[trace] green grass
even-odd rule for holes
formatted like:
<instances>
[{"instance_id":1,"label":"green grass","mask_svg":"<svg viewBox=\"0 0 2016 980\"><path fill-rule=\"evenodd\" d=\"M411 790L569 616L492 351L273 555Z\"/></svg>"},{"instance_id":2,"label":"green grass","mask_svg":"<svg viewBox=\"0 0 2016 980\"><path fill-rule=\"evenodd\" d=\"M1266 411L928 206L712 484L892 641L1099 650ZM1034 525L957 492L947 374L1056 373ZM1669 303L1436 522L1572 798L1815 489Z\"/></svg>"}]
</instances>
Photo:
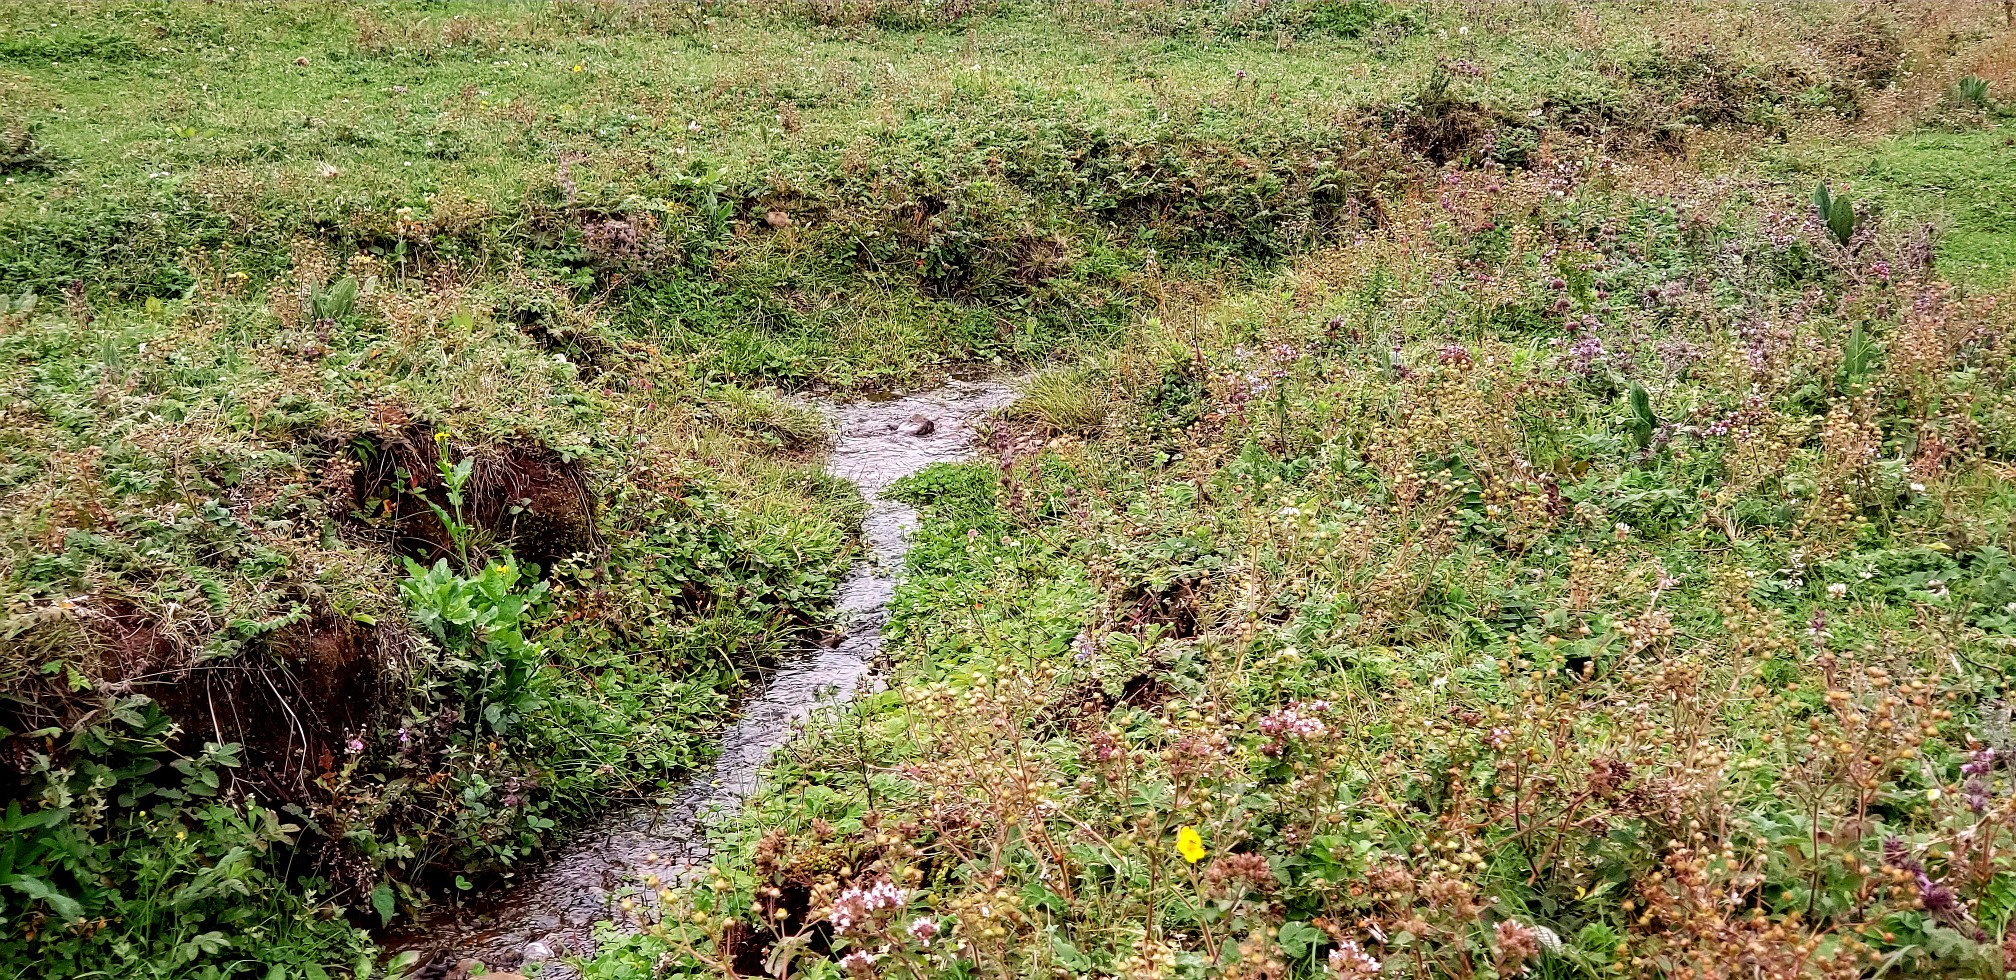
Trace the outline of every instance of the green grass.
<instances>
[{"instance_id":1,"label":"green grass","mask_svg":"<svg viewBox=\"0 0 2016 980\"><path fill-rule=\"evenodd\" d=\"M1294 801L1246 724L1299 697L1374 702L1350 781L1427 813L1447 800L1434 772L1374 768L1378 752L1480 763L1425 689L1456 675L1471 709L1566 724L1478 664L1556 638L1574 657L1623 642L1656 562L1680 577L1672 655L1734 686L1754 673L1787 692L1765 708L1726 703L1701 738L1764 759L1759 732L1809 722L1813 674L1703 647L1736 576L1757 574L1755 633L1792 635L1819 608L1913 673L1945 635L1974 663L1996 663L2009 437L2002 351L1984 306L1906 322L1910 218L1930 220L1953 304L2007 281L2006 127L1981 113L1931 117L1870 143L1840 137L1843 121L1909 104L1912 86L2007 40L1992 8L1956 4L1938 34L1853 3L1276 0L1272 3L627 2L134 3L11 3L0 23L0 786L22 804L0 816L0 974L196 978L363 973L371 928L517 869L610 799L649 795L699 762L751 670L803 641L852 557L860 500L818 467L826 422L793 398L909 387L987 366L1033 378L1002 423L1071 439L1016 440L1011 470L955 466L904 485L928 518L892 622L897 684L807 743L723 854L724 904L759 887L843 886L825 857L903 874L910 851L870 855L869 809L925 821L909 777L858 766L980 753L932 791L973 803L964 775L1011 771L1000 750L1028 747L1056 804L1027 829L1067 812L1108 839L1096 902L1064 898L1025 835L940 828L908 838L934 869L920 896L979 958L914 963L921 972L1151 972L1212 970L1226 923L1272 933L1296 972L1347 935L1316 937L1318 915L1408 933L1397 908L1326 904L1346 879L1282 812L1335 813L1342 800ZM1239 846L1279 863L1281 906L1203 910L1174 891L1149 833L1198 799L1064 793L1101 725L1156 753L1167 730L1228 739L1213 790L1258 814ZM1611 853L1604 899L1569 898L1586 865L1520 887L1521 829L1449 817L1497 869L1467 882L1622 966L1623 896L1665 852ZM1815 177L1881 203L1886 219L1847 251L1803 223ZM1946 831L1908 797L1951 773L1885 774L1885 820L1941 869ZM631 976L752 909L708 904L700 933L649 932L593 969ZM1760 777L1742 785L1748 844L1793 848L1780 793ZM1885 920L1884 950L1920 966L1963 947L1924 918ZM1419 967L1490 956L1469 920L1435 918ZM1594 752L1643 691L1607 675L1582 730ZM1807 566L1872 584L1866 606L1843 611L1782 571ZM1412 817L1355 813L1351 849L1433 837ZM1779 916L1812 868L1773 865L1757 904ZM966 919L999 880L1017 888L1007 925ZM1760 427L1732 447L1682 433L1726 416ZM1978 715L1981 675L1955 667L1956 726ZM823 929L809 889L764 925ZM1839 470L1863 436L1856 411L1877 425L1876 463ZM1998 937L2007 909L1971 890L1967 914ZM1705 184L1687 154L1712 141L1723 181ZM1949 724L1927 759L1950 769L1961 744ZM842 949L812 944L798 965L831 972ZM1002 705L983 720L948 697ZM764 830L789 852L757 860Z\"/></svg>"},{"instance_id":2,"label":"green grass","mask_svg":"<svg viewBox=\"0 0 2016 980\"><path fill-rule=\"evenodd\" d=\"M1785 72L1844 92L1861 83L1773 38L1752 39L1711 61L1668 62L1648 35L1674 13L1609 11L1566 33L1555 11L1497 11L1469 26L1435 8L1355 4L1376 28L1340 31L1291 19L1262 32L1210 7L1142 5L1117 16L1016 4L950 29L812 26L792 5L721 6L697 23L665 7L582 4L174 7L30 4L9 8L11 78L0 106L63 164L54 174L21 177L0 191L0 288L54 290L76 279L110 296L177 296L188 288L187 250L232 247L228 265L261 281L285 268L288 245L302 235L412 266L494 267L520 257L582 288L608 292L626 331L685 353L716 376L864 387L923 376L951 361L1039 358L1082 337L1109 344L1136 315L1137 280L1151 249L1165 271L1198 282L1242 281L1263 264L1350 224L1351 207L1403 184L1413 167L1366 137L1412 104L1443 60L1474 66L1451 90L1468 123L1505 129L1493 153L1516 160L1551 127L1639 142L1703 124L1774 127L1793 114L1824 110L1773 86ZM82 37L127 39L107 57L63 56ZM614 219L642 240L623 247L596 231Z\"/></svg>"},{"instance_id":3,"label":"green grass","mask_svg":"<svg viewBox=\"0 0 2016 980\"><path fill-rule=\"evenodd\" d=\"M2016 166L2016 131L2006 123L1953 132L1925 131L1888 141L1855 170L1857 179L1873 185L1887 209L1902 217L1933 221L1939 226L1938 255L1942 271L1953 279L1988 287L2004 286L2016 272L2016 189L2006 177Z\"/></svg>"},{"instance_id":4,"label":"green grass","mask_svg":"<svg viewBox=\"0 0 2016 980\"><path fill-rule=\"evenodd\" d=\"M1047 370L1031 377L1022 385L1013 404L1001 413L1006 418L1032 423L1051 434L1095 435L1103 425L1112 409L1112 394L1103 372L1095 368Z\"/></svg>"},{"instance_id":5,"label":"green grass","mask_svg":"<svg viewBox=\"0 0 2016 980\"><path fill-rule=\"evenodd\" d=\"M1228 976L1255 962L1283 975L1423 977L1641 975L1778 966L1819 977L1810 949L1848 973L1881 961L1918 976L1994 975L2011 931L2016 864L1978 849L2009 844L2006 707L2016 497L2005 460L2016 419L2001 294L1889 275L1916 246L1907 225L1840 247L1815 223L1803 188L1692 175L1586 183L1557 196L1542 176L1456 175L1445 198L1397 208L1390 228L1296 262L1274 282L1133 338L1096 368L1112 379L1099 437L987 463L932 467L892 489L924 514L888 629L894 670L887 690L826 717L774 767L771 786L726 830L710 873L660 907L619 919L589 977L717 976L789 954L801 976L843 976L873 964L919 976ZM862 910L861 895L893 884L902 898ZM1065 368L1023 397L1051 401Z\"/></svg>"},{"instance_id":6,"label":"green grass","mask_svg":"<svg viewBox=\"0 0 2016 980\"><path fill-rule=\"evenodd\" d=\"M0 444L0 581L5 581L5 725L23 764L8 777L29 811L10 811L6 872L35 879L1 906L0 975L188 976L343 966L370 955L344 914L372 923L463 877L480 883L534 859L554 828L655 788L700 764L750 670L783 654L827 604L848 560L859 497L803 458L824 430L801 410L747 392L694 387L647 353L591 344L605 368L581 370L525 336L483 295L377 288L351 313L325 325L275 323L266 304L209 292L164 304L65 314L59 300L0 327L9 426ZM526 601L524 640L503 641L494 620L476 634L431 634L417 625L423 609L470 617ZM401 596L402 556L451 562L452 602ZM512 554L541 563L550 590L481 582L481 569ZM481 472L458 504L446 479L419 466L413 442ZM419 516L434 506L466 515L466 559ZM231 749L198 792L178 770L220 743ZM585 516L560 472L589 472L598 504ZM485 514L484 481L522 499ZM350 478L396 467L399 475L372 490ZM523 664L501 688L491 665Z\"/></svg>"}]
</instances>

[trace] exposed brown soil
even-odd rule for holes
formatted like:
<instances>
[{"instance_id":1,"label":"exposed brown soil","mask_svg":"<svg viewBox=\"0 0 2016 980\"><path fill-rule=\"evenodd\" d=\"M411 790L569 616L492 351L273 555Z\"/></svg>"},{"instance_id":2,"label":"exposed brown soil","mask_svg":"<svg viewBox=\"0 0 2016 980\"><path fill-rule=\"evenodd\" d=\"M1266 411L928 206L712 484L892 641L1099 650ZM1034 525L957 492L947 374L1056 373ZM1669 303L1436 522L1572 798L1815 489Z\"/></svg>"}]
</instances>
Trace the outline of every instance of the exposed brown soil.
<instances>
[{"instance_id":1,"label":"exposed brown soil","mask_svg":"<svg viewBox=\"0 0 2016 980\"><path fill-rule=\"evenodd\" d=\"M485 540L507 546L518 560L546 569L577 554L599 562L603 546L596 528L596 501L582 466L542 446L508 444L461 448L436 437L431 425L415 423L352 442L349 458L352 502L359 529L386 533L395 552L426 563L455 554L455 544L442 515L456 513L439 469L444 452L452 465L468 458L472 464L460 514L460 521L483 535Z\"/></svg>"},{"instance_id":2,"label":"exposed brown soil","mask_svg":"<svg viewBox=\"0 0 2016 980\"><path fill-rule=\"evenodd\" d=\"M1090 678L1079 681L1063 691L1039 713L1038 732L1052 736L1067 732L1079 737L1088 737L1104 729L1112 709L1123 704L1145 710L1152 710L1174 698L1177 692L1151 673L1140 673L1121 684L1118 695L1111 693L1098 680Z\"/></svg>"},{"instance_id":3,"label":"exposed brown soil","mask_svg":"<svg viewBox=\"0 0 2016 980\"><path fill-rule=\"evenodd\" d=\"M1140 634L1150 627L1162 627L1163 635L1176 639L1191 639L1200 636L1200 607L1192 583L1186 579L1178 579L1160 588L1141 587L1137 593L1125 597L1126 604L1113 625L1116 630Z\"/></svg>"},{"instance_id":4,"label":"exposed brown soil","mask_svg":"<svg viewBox=\"0 0 2016 980\"><path fill-rule=\"evenodd\" d=\"M240 744L242 764L226 773L238 788L270 804L316 802L316 778L345 755L344 742L369 730L395 695L396 672L391 669L405 647L397 632L364 625L325 610L309 612L302 620L248 640L236 654L207 660L183 646L150 614L121 602L103 616L84 622L78 641L88 649L87 669L101 689L115 696L143 695L155 701L178 729L173 748L191 755L207 742ZM21 700L0 705L0 724L13 730L76 729L104 706L98 698L80 698L49 679L38 679L40 690ZM22 760L29 748L52 749L25 737L11 738L0 761ZM7 765L8 777L23 775L22 765Z\"/></svg>"}]
</instances>

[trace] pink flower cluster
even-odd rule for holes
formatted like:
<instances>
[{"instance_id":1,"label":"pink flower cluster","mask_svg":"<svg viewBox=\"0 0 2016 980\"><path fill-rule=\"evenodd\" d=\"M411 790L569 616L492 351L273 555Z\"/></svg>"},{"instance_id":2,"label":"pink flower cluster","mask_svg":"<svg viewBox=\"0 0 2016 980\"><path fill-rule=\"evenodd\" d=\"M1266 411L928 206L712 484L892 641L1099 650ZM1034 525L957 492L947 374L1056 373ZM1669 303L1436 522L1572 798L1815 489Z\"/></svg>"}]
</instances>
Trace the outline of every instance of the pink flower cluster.
<instances>
[{"instance_id":1,"label":"pink flower cluster","mask_svg":"<svg viewBox=\"0 0 2016 980\"><path fill-rule=\"evenodd\" d=\"M1317 739L1329 735L1330 729L1320 716L1329 710L1330 705L1326 700L1292 702L1262 718L1258 723L1258 730L1274 740L1264 751L1271 755L1280 753L1289 742Z\"/></svg>"},{"instance_id":2,"label":"pink flower cluster","mask_svg":"<svg viewBox=\"0 0 2016 980\"><path fill-rule=\"evenodd\" d=\"M1382 968L1380 961L1368 954L1353 940L1345 939L1328 955L1328 974L1340 980L1364 980L1380 973Z\"/></svg>"},{"instance_id":3,"label":"pink flower cluster","mask_svg":"<svg viewBox=\"0 0 2016 980\"><path fill-rule=\"evenodd\" d=\"M851 887L843 891L833 902L828 918L837 933L845 934L856 925L866 921L878 910L901 908L907 903L906 892L884 879L866 888Z\"/></svg>"}]
</instances>

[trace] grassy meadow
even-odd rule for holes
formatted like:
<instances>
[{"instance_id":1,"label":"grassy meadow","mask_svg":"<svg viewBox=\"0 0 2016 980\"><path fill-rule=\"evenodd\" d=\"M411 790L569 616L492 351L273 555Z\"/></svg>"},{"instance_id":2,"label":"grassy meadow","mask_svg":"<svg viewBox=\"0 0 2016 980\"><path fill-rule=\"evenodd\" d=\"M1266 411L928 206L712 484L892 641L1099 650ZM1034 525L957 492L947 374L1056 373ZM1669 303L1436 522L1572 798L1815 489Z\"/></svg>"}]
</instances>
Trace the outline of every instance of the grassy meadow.
<instances>
[{"instance_id":1,"label":"grassy meadow","mask_svg":"<svg viewBox=\"0 0 2016 980\"><path fill-rule=\"evenodd\" d=\"M653 977L2000 977L2016 969L2016 818L2008 683L2016 658L2016 13L2003 0L1573 3L1562 0L811 0L249 3L24 0L0 10L0 977L286 978L410 975L372 945L378 931L506 881L611 801L653 799L697 765L757 671L816 635L858 546L859 495L821 469L828 424L804 399L868 396L983 371L1024 378L973 463L934 467L899 486L923 515L887 634L887 689L828 713L779 755L770 785L720 833L712 867L622 912L586 977Z\"/></svg>"}]
</instances>

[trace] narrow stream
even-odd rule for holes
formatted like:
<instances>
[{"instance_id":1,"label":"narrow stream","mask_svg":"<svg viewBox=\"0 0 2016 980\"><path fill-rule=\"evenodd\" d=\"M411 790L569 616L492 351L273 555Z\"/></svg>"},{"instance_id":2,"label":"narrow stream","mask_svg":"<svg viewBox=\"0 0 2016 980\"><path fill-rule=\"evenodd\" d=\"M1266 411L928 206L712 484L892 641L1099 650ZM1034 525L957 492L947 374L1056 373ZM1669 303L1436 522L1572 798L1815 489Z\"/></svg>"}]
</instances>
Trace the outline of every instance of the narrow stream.
<instances>
[{"instance_id":1,"label":"narrow stream","mask_svg":"<svg viewBox=\"0 0 2016 980\"><path fill-rule=\"evenodd\" d=\"M669 805L615 811L558 848L552 860L522 881L456 915L423 922L392 940L391 947L479 960L494 970L544 962L542 980L573 975L557 957L591 953L593 924L610 917L610 905L647 874L670 881L709 859L705 830L708 820L733 811L754 788L769 756L822 699L845 698L868 679L915 513L910 507L879 497L887 485L932 463L969 457L977 419L1012 398L1005 384L961 381L929 392L884 401L847 403L827 407L839 426L828 470L856 484L870 505L861 531L868 551L839 588L836 604L838 644L805 652L782 664L743 706L739 719L721 735L719 759L676 793Z\"/></svg>"}]
</instances>

